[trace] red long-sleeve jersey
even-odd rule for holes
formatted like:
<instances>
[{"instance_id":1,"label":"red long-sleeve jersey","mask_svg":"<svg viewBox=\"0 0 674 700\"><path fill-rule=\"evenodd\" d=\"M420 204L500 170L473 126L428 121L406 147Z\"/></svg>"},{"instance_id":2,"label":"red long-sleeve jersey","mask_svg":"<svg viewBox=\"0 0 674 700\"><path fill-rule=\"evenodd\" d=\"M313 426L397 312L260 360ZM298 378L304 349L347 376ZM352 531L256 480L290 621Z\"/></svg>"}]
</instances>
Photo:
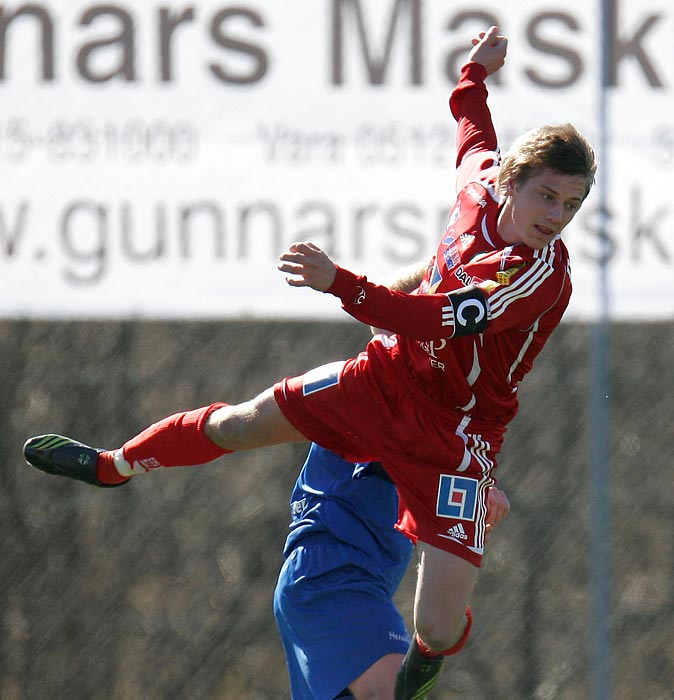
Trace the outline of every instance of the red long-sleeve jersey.
<instances>
[{"instance_id":1,"label":"red long-sleeve jersey","mask_svg":"<svg viewBox=\"0 0 674 700\"><path fill-rule=\"evenodd\" d=\"M517 387L565 312L571 292L568 252L559 236L541 250L505 243L496 230L501 203L495 187L499 166L497 140L487 102L486 71L479 63L466 64L449 102L457 123L457 194L448 225L417 293L410 294L389 290L339 267L330 292L341 299L346 312L368 324L397 333L397 345L385 350L383 344L371 343L367 352L387 352L392 361L404 363L419 388L438 403L480 419L506 424L517 413ZM464 334L456 292L468 288L477 294L469 311L486 316L472 334Z\"/></svg>"}]
</instances>

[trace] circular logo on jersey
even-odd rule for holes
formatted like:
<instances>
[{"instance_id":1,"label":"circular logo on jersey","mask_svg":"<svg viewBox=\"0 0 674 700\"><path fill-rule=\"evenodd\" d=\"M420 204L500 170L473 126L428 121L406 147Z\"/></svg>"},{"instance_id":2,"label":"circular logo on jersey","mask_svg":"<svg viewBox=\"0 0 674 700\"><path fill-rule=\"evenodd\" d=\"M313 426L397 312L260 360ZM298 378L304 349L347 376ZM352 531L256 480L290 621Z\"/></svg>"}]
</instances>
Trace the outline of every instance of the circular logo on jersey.
<instances>
[{"instance_id":1,"label":"circular logo on jersey","mask_svg":"<svg viewBox=\"0 0 674 700\"><path fill-rule=\"evenodd\" d=\"M468 299L461 302L455 312L455 316L457 323L465 328L472 326L477 326L484 318L486 314L484 303L474 299Z\"/></svg>"}]
</instances>

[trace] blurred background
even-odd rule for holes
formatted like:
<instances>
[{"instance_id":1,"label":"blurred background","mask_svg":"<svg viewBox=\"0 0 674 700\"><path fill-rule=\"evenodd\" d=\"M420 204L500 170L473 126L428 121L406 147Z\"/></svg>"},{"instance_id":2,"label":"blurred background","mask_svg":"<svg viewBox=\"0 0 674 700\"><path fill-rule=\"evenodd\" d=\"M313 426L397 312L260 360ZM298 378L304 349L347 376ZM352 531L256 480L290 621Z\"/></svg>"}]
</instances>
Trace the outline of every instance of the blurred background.
<instances>
[{"instance_id":1,"label":"blurred background","mask_svg":"<svg viewBox=\"0 0 674 700\"><path fill-rule=\"evenodd\" d=\"M288 523L290 491L307 449L290 445L228 457L204 468L155 473L121 489L99 490L24 467L20 447L30 435L57 431L109 449L164 415L217 401L243 401L283 377L360 351L370 333L341 312L336 299L287 287L275 267L278 254L294 240L312 239L347 267L379 280L432 255L453 199L454 127L446 102L474 34L494 23L510 38L508 63L490 83L490 104L503 149L523 130L544 122L573 121L597 146L601 165L596 188L568 230L574 281L573 304L521 390L521 412L510 427L497 476L513 508L492 539L475 597L476 624L470 646L444 672L433 698L552 700L672 700L674 694L674 497L672 493L674 300L671 190L674 183L674 8L670 0L448 3L437 0L320 0L107 4L62 1L0 5L0 165L4 177L0 201L0 692L1 700L275 700L289 697L284 661L272 616L272 594ZM414 573L412 566L396 598L411 626Z\"/></svg>"}]
</instances>

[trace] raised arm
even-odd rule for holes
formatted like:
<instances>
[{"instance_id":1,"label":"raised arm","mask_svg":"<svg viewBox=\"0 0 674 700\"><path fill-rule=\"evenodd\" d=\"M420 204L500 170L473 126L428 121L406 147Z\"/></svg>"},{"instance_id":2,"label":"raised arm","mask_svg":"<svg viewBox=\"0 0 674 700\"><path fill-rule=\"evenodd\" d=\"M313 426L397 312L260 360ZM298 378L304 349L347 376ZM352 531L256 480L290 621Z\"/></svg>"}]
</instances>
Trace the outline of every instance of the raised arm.
<instances>
[{"instance_id":1,"label":"raised arm","mask_svg":"<svg viewBox=\"0 0 674 700\"><path fill-rule=\"evenodd\" d=\"M469 54L467 63L463 66L459 81L450 98L450 109L458 123L456 140L457 150L457 168L456 189L459 190L482 169L492 166L498 162L498 148L497 139L487 101L488 92L484 82L487 76L496 72L504 64L507 51L507 39L499 35L497 27L492 27L473 41L474 47Z\"/></svg>"}]
</instances>

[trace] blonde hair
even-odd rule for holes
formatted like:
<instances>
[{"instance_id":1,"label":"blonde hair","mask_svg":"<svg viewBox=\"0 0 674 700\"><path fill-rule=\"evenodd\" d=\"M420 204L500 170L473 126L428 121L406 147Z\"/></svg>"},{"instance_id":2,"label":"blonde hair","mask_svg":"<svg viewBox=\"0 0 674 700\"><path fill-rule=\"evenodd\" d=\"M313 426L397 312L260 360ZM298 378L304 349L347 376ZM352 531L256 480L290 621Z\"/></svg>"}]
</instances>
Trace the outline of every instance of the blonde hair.
<instances>
[{"instance_id":1,"label":"blonde hair","mask_svg":"<svg viewBox=\"0 0 674 700\"><path fill-rule=\"evenodd\" d=\"M518 138L503 158L497 182L497 189L500 194L505 194L507 184L510 180L516 185L522 184L536 172L546 168L562 174L584 177L587 183L585 197L594 183L597 163L594 151L590 144L573 125L568 124L554 126L546 125L527 132Z\"/></svg>"}]
</instances>

